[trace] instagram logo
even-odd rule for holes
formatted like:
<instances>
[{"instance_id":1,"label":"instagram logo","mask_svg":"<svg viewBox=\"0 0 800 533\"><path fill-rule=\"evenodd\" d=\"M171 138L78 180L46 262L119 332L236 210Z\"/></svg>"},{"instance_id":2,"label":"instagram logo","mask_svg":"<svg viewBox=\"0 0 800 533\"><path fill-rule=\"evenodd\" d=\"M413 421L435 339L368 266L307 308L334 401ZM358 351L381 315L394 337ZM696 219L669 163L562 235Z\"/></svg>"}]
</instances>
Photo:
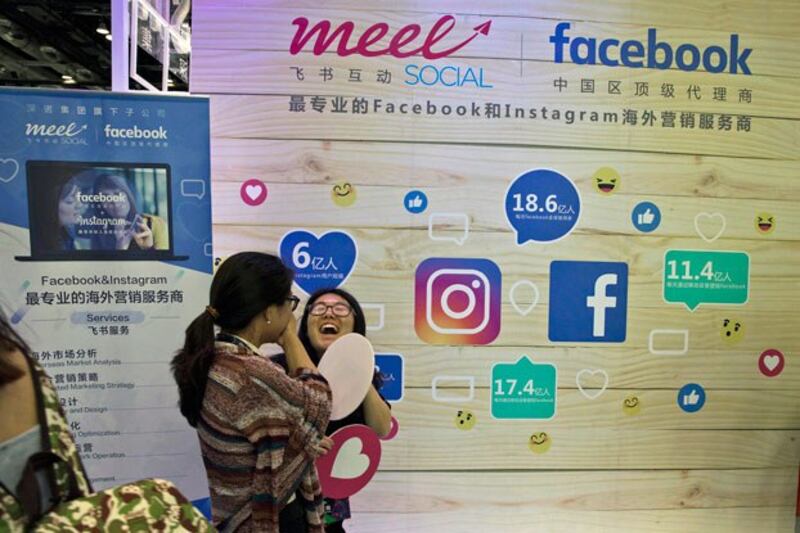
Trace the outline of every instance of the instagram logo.
<instances>
[{"instance_id":1,"label":"instagram logo","mask_svg":"<svg viewBox=\"0 0 800 533\"><path fill-rule=\"evenodd\" d=\"M415 276L415 329L420 339L431 344L488 344L498 336L500 329L501 297L501 274L498 266L490 260L465 258L430 258L419 264Z\"/></svg>"}]
</instances>

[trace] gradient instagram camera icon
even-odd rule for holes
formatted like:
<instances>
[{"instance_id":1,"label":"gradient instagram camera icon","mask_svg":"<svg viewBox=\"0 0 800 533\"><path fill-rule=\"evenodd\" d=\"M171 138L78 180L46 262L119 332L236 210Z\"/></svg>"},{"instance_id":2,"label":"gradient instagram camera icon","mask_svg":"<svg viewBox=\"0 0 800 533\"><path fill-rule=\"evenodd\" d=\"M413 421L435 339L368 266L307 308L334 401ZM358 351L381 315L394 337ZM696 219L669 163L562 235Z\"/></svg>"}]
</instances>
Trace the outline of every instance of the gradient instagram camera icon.
<instances>
[{"instance_id":1,"label":"gradient instagram camera icon","mask_svg":"<svg viewBox=\"0 0 800 533\"><path fill-rule=\"evenodd\" d=\"M501 312L501 271L495 263L487 259L461 258L429 258L420 263L415 273L415 329L419 338L428 344L468 344L481 345L490 343L499 335Z\"/></svg>"}]
</instances>

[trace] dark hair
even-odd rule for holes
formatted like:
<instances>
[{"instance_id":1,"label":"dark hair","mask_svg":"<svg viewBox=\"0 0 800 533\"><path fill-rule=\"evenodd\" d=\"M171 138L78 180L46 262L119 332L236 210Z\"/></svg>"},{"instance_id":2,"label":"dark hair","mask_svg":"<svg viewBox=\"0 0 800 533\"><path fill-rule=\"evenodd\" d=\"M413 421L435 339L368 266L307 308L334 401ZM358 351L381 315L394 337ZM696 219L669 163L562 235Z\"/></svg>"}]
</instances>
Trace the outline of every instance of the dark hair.
<instances>
[{"instance_id":1,"label":"dark hair","mask_svg":"<svg viewBox=\"0 0 800 533\"><path fill-rule=\"evenodd\" d=\"M225 331L234 332L244 329L256 315L271 305L282 304L290 294L294 273L277 257L269 254L256 252L241 252L230 257L221 264L213 279L210 290L210 306L212 311L205 310L187 327L184 347L177 352L172 361L172 371L179 389L180 410L191 426L196 426L200 415L208 376L214 357L214 328L215 324Z\"/></svg>"},{"instance_id":2,"label":"dark hair","mask_svg":"<svg viewBox=\"0 0 800 533\"><path fill-rule=\"evenodd\" d=\"M318 298L326 294L335 294L346 300L352 309L354 318L354 325L353 332L363 335L366 335L366 323L363 310L359 303L353 295L343 289L335 288L324 288L316 291L310 295L304 309L302 317L300 322L298 335L306 350L312 360L315 364L319 364L320 358L315 349L312 345L308 333L308 319L311 308Z\"/></svg>"},{"instance_id":3,"label":"dark hair","mask_svg":"<svg viewBox=\"0 0 800 533\"><path fill-rule=\"evenodd\" d=\"M30 353L30 349L23 339L17 334L2 312L0 312L0 386L10 383L25 375L25 371L14 365L6 361L6 356L11 352L20 350L27 358Z\"/></svg>"}]
</instances>

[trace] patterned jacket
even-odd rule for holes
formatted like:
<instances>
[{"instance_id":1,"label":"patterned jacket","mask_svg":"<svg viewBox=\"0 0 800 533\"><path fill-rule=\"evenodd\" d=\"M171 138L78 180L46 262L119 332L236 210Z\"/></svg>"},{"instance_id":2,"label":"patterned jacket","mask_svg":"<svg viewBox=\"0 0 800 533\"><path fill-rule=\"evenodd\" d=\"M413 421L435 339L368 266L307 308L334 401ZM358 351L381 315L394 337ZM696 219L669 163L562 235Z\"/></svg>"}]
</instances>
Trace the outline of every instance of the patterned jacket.
<instances>
[{"instance_id":1,"label":"patterned jacket","mask_svg":"<svg viewBox=\"0 0 800 533\"><path fill-rule=\"evenodd\" d=\"M302 368L291 377L280 367L242 344L218 341L215 346L216 354L210 371L199 422L197 428L211 495L213 521L221 531L239 531L278 532L280 511L296 494L305 510L309 533L322 532L322 496L315 466L316 449L325 433L331 410L331 391L325 379L315 372Z\"/></svg>"},{"instance_id":2,"label":"patterned jacket","mask_svg":"<svg viewBox=\"0 0 800 533\"><path fill-rule=\"evenodd\" d=\"M42 368L32 360L28 359L37 397L37 410L40 422L44 421L51 451L64 462L54 464L57 497L63 501L76 497L90 494L91 488L68 425L54 386ZM25 514L19 501L0 484L0 531L22 531L28 527L29 517ZM78 493L72 483L73 478Z\"/></svg>"}]
</instances>

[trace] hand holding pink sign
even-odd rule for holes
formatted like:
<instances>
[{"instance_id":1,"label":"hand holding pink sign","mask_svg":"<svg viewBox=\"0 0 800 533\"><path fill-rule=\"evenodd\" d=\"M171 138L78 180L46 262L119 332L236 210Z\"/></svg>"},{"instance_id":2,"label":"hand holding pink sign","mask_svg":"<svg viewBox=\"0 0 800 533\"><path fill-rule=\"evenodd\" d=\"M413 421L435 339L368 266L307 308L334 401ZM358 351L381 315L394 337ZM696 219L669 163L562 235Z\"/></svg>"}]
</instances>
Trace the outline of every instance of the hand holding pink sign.
<instances>
[{"instance_id":1,"label":"hand holding pink sign","mask_svg":"<svg viewBox=\"0 0 800 533\"><path fill-rule=\"evenodd\" d=\"M329 346L319 365L319 371L327 380L332 392L332 404L331 420L340 420L354 411L364 400L372 381L374 370L374 351L370 342L364 336L354 333L349 333L339 338Z\"/></svg>"},{"instance_id":2,"label":"hand holding pink sign","mask_svg":"<svg viewBox=\"0 0 800 533\"><path fill-rule=\"evenodd\" d=\"M366 425L355 424L342 428L330 436L334 443L332 449L326 454L317 459L316 463L323 494L327 497L340 499L349 497L363 489L372 478L377 470L381 460L381 444L375 432Z\"/></svg>"}]
</instances>

